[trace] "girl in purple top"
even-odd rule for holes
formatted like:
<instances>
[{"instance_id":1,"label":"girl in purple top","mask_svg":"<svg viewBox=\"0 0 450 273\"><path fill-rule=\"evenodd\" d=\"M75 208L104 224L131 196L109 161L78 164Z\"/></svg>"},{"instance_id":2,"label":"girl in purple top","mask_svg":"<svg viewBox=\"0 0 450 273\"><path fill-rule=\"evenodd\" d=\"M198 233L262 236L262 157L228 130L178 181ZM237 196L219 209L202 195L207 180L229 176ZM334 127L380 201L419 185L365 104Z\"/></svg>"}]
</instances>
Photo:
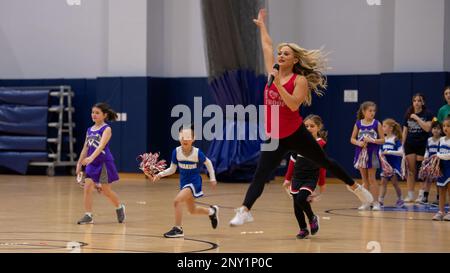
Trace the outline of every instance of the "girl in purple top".
<instances>
[{"instance_id":1,"label":"girl in purple top","mask_svg":"<svg viewBox=\"0 0 450 273\"><path fill-rule=\"evenodd\" d=\"M374 197L372 210L380 210L381 208L380 204L378 201L379 190L376 178L376 171L380 166L379 156L378 154L380 145L384 144L384 136L380 122L375 119L376 108L376 104L370 101L362 102L357 114L357 121L352 132L351 143L356 146L354 161L354 166L360 171L364 186L369 189ZM357 209L361 210L369 210L371 204L365 203Z\"/></svg>"},{"instance_id":2,"label":"girl in purple top","mask_svg":"<svg viewBox=\"0 0 450 273\"><path fill-rule=\"evenodd\" d=\"M110 184L119 180L119 177L114 163L114 159L110 151L108 143L111 138L112 132L111 127L104 121L115 121L118 115L105 103L97 103L92 108L91 117L95 124L87 130L86 140L77 165L77 174L82 171L82 166L86 166L85 168L86 182L84 186L84 199L85 215L76 223L81 224L93 224L92 209L93 200L92 196L94 188L99 192L104 194L111 202L115 206L118 222L121 223L125 220L125 207L120 201L117 195L111 188Z\"/></svg>"}]
</instances>

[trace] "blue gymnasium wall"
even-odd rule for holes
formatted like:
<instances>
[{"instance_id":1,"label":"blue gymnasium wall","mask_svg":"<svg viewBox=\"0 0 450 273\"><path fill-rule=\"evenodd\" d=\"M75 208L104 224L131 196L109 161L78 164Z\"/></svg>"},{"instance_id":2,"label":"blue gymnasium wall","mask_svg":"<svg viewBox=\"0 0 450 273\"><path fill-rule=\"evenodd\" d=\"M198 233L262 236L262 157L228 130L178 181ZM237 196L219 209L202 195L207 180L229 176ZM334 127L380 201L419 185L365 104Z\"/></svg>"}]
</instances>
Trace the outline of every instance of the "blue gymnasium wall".
<instances>
[{"instance_id":1,"label":"blue gymnasium wall","mask_svg":"<svg viewBox=\"0 0 450 273\"><path fill-rule=\"evenodd\" d=\"M112 122L113 136L110 145L119 170L123 172L138 172L136 157L141 153L149 151L160 152L163 158L170 160L171 150L179 144L172 139L170 133L171 126L176 119L171 117L172 107L178 104L184 104L193 109L194 96L203 98L203 108L215 101L209 92L206 78L187 78L112 77L92 79L54 79L32 80L0 80L0 86L71 85L76 95L74 101L76 109L75 117L76 127L75 134L77 138L76 149L79 154L81 150L86 128L91 126L90 108L95 102L106 101L118 112L127 112L127 122ZM320 98L315 97L312 106L302 108L302 115L313 113L321 116L329 133L327 152L356 177L360 176L352 166L354 149L349 140L356 117L356 112L361 101L371 100L378 104L377 119L393 118L402 123L404 113L409 105L413 94L417 92L423 92L427 98L427 105L434 114L445 103L443 97L443 87L450 84L450 73L390 73L378 75L360 75L328 76L329 85L325 96ZM343 103L343 92L347 89L359 89L359 103ZM197 141L195 145L206 152L208 148L208 141Z\"/></svg>"}]
</instances>

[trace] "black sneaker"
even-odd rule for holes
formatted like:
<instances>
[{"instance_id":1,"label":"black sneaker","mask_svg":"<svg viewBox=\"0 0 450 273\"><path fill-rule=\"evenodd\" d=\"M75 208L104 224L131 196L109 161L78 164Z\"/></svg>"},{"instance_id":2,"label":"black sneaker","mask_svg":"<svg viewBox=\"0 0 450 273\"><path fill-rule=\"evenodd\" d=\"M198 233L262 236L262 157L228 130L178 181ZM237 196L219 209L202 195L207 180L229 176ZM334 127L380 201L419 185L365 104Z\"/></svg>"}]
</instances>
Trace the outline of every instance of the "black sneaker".
<instances>
[{"instance_id":1,"label":"black sneaker","mask_svg":"<svg viewBox=\"0 0 450 273\"><path fill-rule=\"evenodd\" d=\"M184 237L184 235L183 230L177 227L173 227L170 231L164 234L164 237L169 238L175 238Z\"/></svg>"},{"instance_id":2,"label":"black sneaker","mask_svg":"<svg viewBox=\"0 0 450 273\"><path fill-rule=\"evenodd\" d=\"M116 208L117 219L119 223L123 223L123 222L125 219L125 207L122 203L121 206L121 208L117 209Z\"/></svg>"},{"instance_id":3,"label":"black sneaker","mask_svg":"<svg viewBox=\"0 0 450 273\"><path fill-rule=\"evenodd\" d=\"M210 206L214 211L214 213L213 214L209 216L213 229L217 229L216 228L218 224L219 219L218 215L219 211L219 207L216 205L212 205L214 206Z\"/></svg>"},{"instance_id":4,"label":"black sneaker","mask_svg":"<svg viewBox=\"0 0 450 273\"><path fill-rule=\"evenodd\" d=\"M310 233L309 233L308 229L301 229L299 233L298 233L296 237L299 239L304 239L308 237Z\"/></svg>"},{"instance_id":5,"label":"black sneaker","mask_svg":"<svg viewBox=\"0 0 450 273\"><path fill-rule=\"evenodd\" d=\"M312 221L310 221L311 234L313 235L317 233L319 229L319 219L315 214Z\"/></svg>"},{"instance_id":6,"label":"black sneaker","mask_svg":"<svg viewBox=\"0 0 450 273\"><path fill-rule=\"evenodd\" d=\"M89 224L93 224L94 222L92 217L87 214L85 214L77 223L78 225Z\"/></svg>"}]
</instances>

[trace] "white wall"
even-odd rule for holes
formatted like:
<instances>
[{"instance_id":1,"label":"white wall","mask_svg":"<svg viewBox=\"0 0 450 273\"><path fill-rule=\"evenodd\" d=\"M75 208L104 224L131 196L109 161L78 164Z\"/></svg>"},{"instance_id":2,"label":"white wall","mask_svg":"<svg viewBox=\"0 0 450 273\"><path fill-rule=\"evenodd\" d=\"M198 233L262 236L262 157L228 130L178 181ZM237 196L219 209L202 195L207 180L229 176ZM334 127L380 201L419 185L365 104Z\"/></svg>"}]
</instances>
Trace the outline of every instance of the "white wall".
<instances>
[{"instance_id":1,"label":"white wall","mask_svg":"<svg viewBox=\"0 0 450 273\"><path fill-rule=\"evenodd\" d=\"M444 0L435 0L431 1L421 0L382 0L380 6L375 5L371 6L364 0L347 0L343 1L327 0L304 0L300 1L288 0L269 0L270 29L275 43L287 40L295 42L306 48L317 48L324 45L326 50L331 52L330 58L331 74L369 74L385 72L444 71L444 36L450 36L444 29Z\"/></svg>"},{"instance_id":2,"label":"white wall","mask_svg":"<svg viewBox=\"0 0 450 273\"><path fill-rule=\"evenodd\" d=\"M81 0L81 5L69 6L65 0L1 0L0 5L0 78L14 79L27 78L93 78L101 76L147 76L147 0L124 1L120 0Z\"/></svg>"},{"instance_id":3,"label":"white wall","mask_svg":"<svg viewBox=\"0 0 450 273\"><path fill-rule=\"evenodd\" d=\"M0 0L0 78L90 78L104 76L207 77L200 0L81 0L81 6L68 6L65 0ZM382 72L435 71L450 70L450 4L444 0L382 0L382 6L369 6L365 0L269 0L269 28L275 42L294 41L307 48L315 48L325 45L325 49L330 52L331 74L373 74Z\"/></svg>"},{"instance_id":4,"label":"white wall","mask_svg":"<svg viewBox=\"0 0 450 273\"><path fill-rule=\"evenodd\" d=\"M365 74L376 73L382 70L384 60L380 56L385 47L380 47L383 33L383 23L386 19L383 12L390 9L385 6L377 7L368 6L365 1L357 0L336 1L330 0L301 1L289 0L269 0L270 32L275 44L285 41L294 42L307 49L325 47L325 51L329 52L329 64L332 68L328 74L350 74L361 73Z\"/></svg>"},{"instance_id":5,"label":"white wall","mask_svg":"<svg viewBox=\"0 0 450 273\"><path fill-rule=\"evenodd\" d=\"M108 4L108 0L82 1L82 6L68 6L65 0L0 0L0 78L18 78L89 77L107 74L107 44Z\"/></svg>"},{"instance_id":6,"label":"white wall","mask_svg":"<svg viewBox=\"0 0 450 273\"><path fill-rule=\"evenodd\" d=\"M203 77L207 76L206 67L205 50L202 25L201 5L199 0L157 0L149 2L149 22L159 24L157 25L149 24L149 33L148 46L150 51L149 55L148 74L152 76L163 77Z\"/></svg>"},{"instance_id":7,"label":"white wall","mask_svg":"<svg viewBox=\"0 0 450 273\"><path fill-rule=\"evenodd\" d=\"M134 0L130 1L116 0L109 0L108 33L109 33L108 42L108 76L147 76L147 0Z\"/></svg>"},{"instance_id":8,"label":"white wall","mask_svg":"<svg viewBox=\"0 0 450 273\"><path fill-rule=\"evenodd\" d=\"M395 17L395 30L394 71L409 71L413 72L426 71L442 71L444 68L444 25L445 11L444 0L435 0L431 1L417 0L396 0Z\"/></svg>"},{"instance_id":9,"label":"white wall","mask_svg":"<svg viewBox=\"0 0 450 273\"><path fill-rule=\"evenodd\" d=\"M445 12L444 31L445 35L444 40L444 67L446 71L450 71L450 1L445 1Z\"/></svg>"}]
</instances>

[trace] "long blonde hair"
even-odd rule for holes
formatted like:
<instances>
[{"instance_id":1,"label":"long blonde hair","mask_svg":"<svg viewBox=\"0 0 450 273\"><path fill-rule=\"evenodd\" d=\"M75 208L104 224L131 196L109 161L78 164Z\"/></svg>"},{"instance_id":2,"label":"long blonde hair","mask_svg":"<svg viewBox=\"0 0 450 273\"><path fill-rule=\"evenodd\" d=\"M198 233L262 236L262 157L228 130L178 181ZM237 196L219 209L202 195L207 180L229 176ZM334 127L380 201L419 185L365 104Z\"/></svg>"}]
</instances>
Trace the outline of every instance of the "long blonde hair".
<instances>
[{"instance_id":1,"label":"long blonde hair","mask_svg":"<svg viewBox=\"0 0 450 273\"><path fill-rule=\"evenodd\" d=\"M393 133L396 137L397 139L402 140L402 128L399 123L394 120L395 119L388 118L383 121L383 124L387 124L389 126L393 128Z\"/></svg>"},{"instance_id":2,"label":"long blonde hair","mask_svg":"<svg viewBox=\"0 0 450 273\"><path fill-rule=\"evenodd\" d=\"M309 88L309 91L303 104L309 106L311 105L312 100L311 89L317 96L323 96L324 90L327 86L327 79L324 73L328 68L327 65L327 60L326 58L327 54L322 53L322 49L309 50L302 48L298 45L294 43L289 43L285 42L281 43L277 46L277 50L280 51L282 47L287 46L292 49L295 58L299 60L293 67L293 72L300 75L304 76L307 80Z\"/></svg>"}]
</instances>

